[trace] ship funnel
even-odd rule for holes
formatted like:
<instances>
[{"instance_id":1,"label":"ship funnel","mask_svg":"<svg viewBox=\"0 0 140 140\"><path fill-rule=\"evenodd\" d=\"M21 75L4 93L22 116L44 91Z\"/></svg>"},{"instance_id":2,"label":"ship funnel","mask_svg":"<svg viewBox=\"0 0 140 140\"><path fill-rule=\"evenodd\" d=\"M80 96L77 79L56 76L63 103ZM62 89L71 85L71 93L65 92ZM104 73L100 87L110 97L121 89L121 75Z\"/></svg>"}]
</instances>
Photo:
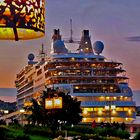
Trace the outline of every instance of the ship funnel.
<instances>
[{"instance_id":1,"label":"ship funnel","mask_svg":"<svg viewBox=\"0 0 140 140\"><path fill-rule=\"evenodd\" d=\"M89 37L89 30L83 30L82 35L84 37Z\"/></svg>"},{"instance_id":2,"label":"ship funnel","mask_svg":"<svg viewBox=\"0 0 140 140\"><path fill-rule=\"evenodd\" d=\"M60 40L61 40L60 30L58 29L54 29L54 33L52 37L53 41Z\"/></svg>"},{"instance_id":3,"label":"ship funnel","mask_svg":"<svg viewBox=\"0 0 140 140\"><path fill-rule=\"evenodd\" d=\"M91 41L89 34L89 30L83 30L81 39L80 43L79 48L80 51L86 53L93 53L93 51Z\"/></svg>"},{"instance_id":4,"label":"ship funnel","mask_svg":"<svg viewBox=\"0 0 140 140\"><path fill-rule=\"evenodd\" d=\"M58 29L54 29L54 33L52 37L53 41L51 47L51 53L68 53L68 51L66 47L65 46L64 41L61 40L60 30Z\"/></svg>"}]
</instances>

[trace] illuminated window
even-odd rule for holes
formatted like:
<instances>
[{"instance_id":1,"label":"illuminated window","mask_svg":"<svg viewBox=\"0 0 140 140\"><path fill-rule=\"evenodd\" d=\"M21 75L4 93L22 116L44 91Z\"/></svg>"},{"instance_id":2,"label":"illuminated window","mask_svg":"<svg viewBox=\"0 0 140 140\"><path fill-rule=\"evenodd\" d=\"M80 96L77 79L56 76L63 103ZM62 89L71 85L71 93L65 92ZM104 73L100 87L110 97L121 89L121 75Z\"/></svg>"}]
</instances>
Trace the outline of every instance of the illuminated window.
<instances>
[{"instance_id":1,"label":"illuminated window","mask_svg":"<svg viewBox=\"0 0 140 140\"><path fill-rule=\"evenodd\" d=\"M111 105L111 109L116 109L116 106L115 105Z\"/></svg>"},{"instance_id":2,"label":"illuminated window","mask_svg":"<svg viewBox=\"0 0 140 140\"><path fill-rule=\"evenodd\" d=\"M97 65L95 64L93 64L90 66L94 67Z\"/></svg>"},{"instance_id":3,"label":"illuminated window","mask_svg":"<svg viewBox=\"0 0 140 140\"><path fill-rule=\"evenodd\" d=\"M105 106L105 110L109 110L109 106Z\"/></svg>"},{"instance_id":4,"label":"illuminated window","mask_svg":"<svg viewBox=\"0 0 140 140\"><path fill-rule=\"evenodd\" d=\"M123 96L120 96L120 100L123 100Z\"/></svg>"},{"instance_id":5,"label":"illuminated window","mask_svg":"<svg viewBox=\"0 0 140 140\"><path fill-rule=\"evenodd\" d=\"M95 108L92 110L97 111L98 111L98 108Z\"/></svg>"},{"instance_id":6,"label":"illuminated window","mask_svg":"<svg viewBox=\"0 0 140 140\"><path fill-rule=\"evenodd\" d=\"M71 58L72 61L76 60L74 59L76 58Z\"/></svg>"},{"instance_id":7,"label":"illuminated window","mask_svg":"<svg viewBox=\"0 0 140 140\"><path fill-rule=\"evenodd\" d=\"M128 99L128 97L125 97L125 99Z\"/></svg>"},{"instance_id":8,"label":"illuminated window","mask_svg":"<svg viewBox=\"0 0 140 140\"><path fill-rule=\"evenodd\" d=\"M128 107L124 107L124 111L126 111L130 110Z\"/></svg>"},{"instance_id":9,"label":"illuminated window","mask_svg":"<svg viewBox=\"0 0 140 140\"><path fill-rule=\"evenodd\" d=\"M106 100L109 100L110 98L111 97L106 97Z\"/></svg>"},{"instance_id":10,"label":"illuminated window","mask_svg":"<svg viewBox=\"0 0 140 140\"><path fill-rule=\"evenodd\" d=\"M87 110L83 110L83 114L87 115L86 114L89 112Z\"/></svg>"},{"instance_id":11,"label":"illuminated window","mask_svg":"<svg viewBox=\"0 0 140 140\"><path fill-rule=\"evenodd\" d=\"M113 97L114 100L118 99L116 98L118 97Z\"/></svg>"},{"instance_id":12,"label":"illuminated window","mask_svg":"<svg viewBox=\"0 0 140 140\"><path fill-rule=\"evenodd\" d=\"M103 96L99 98L101 100L99 101L104 101L105 100L105 96L104 98Z\"/></svg>"},{"instance_id":13,"label":"illuminated window","mask_svg":"<svg viewBox=\"0 0 140 140\"><path fill-rule=\"evenodd\" d=\"M123 108L121 107L116 107L116 111L123 111Z\"/></svg>"},{"instance_id":14,"label":"illuminated window","mask_svg":"<svg viewBox=\"0 0 140 140\"><path fill-rule=\"evenodd\" d=\"M101 122L101 118L98 118L98 122Z\"/></svg>"},{"instance_id":15,"label":"illuminated window","mask_svg":"<svg viewBox=\"0 0 140 140\"><path fill-rule=\"evenodd\" d=\"M101 115L102 114L102 110L100 110L102 109L98 110L98 114Z\"/></svg>"},{"instance_id":16,"label":"illuminated window","mask_svg":"<svg viewBox=\"0 0 140 140\"><path fill-rule=\"evenodd\" d=\"M79 89L79 87L77 86L75 86L75 89Z\"/></svg>"},{"instance_id":17,"label":"illuminated window","mask_svg":"<svg viewBox=\"0 0 140 140\"><path fill-rule=\"evenodd\" d=\"M112 123L114 121L114 117L111 117Z\"/></svg>"},{"instance_id":18,"label":"illuminated window","mask_svg":"<svg viewBox=\"0 0 140 140\"><path fill-rule=\"evenodd\" d=\"M116 111L114 110L112 110L112 114L116 114Z\"/></svg>"},{"instance_id":19,"label":"illuminated window","mask_svg":"<svg viewBox=\"0 0 140 140\"><path fill-rule=\"evenodd\" d=\"M85 110L89 112L92 112L93 110L93 108L83 108L83 110Z\"/></svg>"},{"instance_id":20,"label":"illuminated window","mask_svg":"<svg viewBox=\"0 0 140 140\"><path fill-rule=\"evenodd\" d=\"M98 110L102 110L104 108L98 108Z\"/></svg>"},{"instance_id":21,"label":"illuminated window","mask_svg":"<svg viewBox=\"0 0 140 140\"><path fill-rule=\"evenodd\" d=\"M130 108L128 111L128 114L132 114L132 110Z\"/></svg>"},{"instance_id":22,"label":"illuminated window","mask_svg":"<svg viewBox=\"0 0 140 140\"><path fill-rule=\"evenodd\" d=\"M86 120L86 118L83 118L84 123Z\"/></svg>"}]
</instances>

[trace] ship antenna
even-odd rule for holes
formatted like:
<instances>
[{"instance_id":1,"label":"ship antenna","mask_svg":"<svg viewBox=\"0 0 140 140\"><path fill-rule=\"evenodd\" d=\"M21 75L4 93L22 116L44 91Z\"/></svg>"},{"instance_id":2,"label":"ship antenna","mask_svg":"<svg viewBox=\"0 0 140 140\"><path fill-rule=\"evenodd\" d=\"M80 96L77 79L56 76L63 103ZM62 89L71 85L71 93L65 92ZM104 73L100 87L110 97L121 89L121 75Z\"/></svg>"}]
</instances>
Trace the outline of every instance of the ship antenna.
<instances>
[{"instance_id":1,"label":"ship antenna","mask_svg":"<svg viewBox=\"0 0 140 140\"><path fill-rule=\"evenodd\" d=\"M42 43L41 49L40 49L38 57L39 57L40 61L45 61L46 54L44 50L44 44Z\"/></svg>"},{"instance_id":2,"label":"ship antenna","mask_svg":"<svg viewBox=\"0 0 140 140\"><path fill-rule=\"evenodd\" d=\"M73 40L73 34L72 23L72 19L70 19L70 38L69 42L71 43L75 42Z\"/></svg>"},{"instance_id":3,"label":"ship antenna","mask_svg":"<svg viewBox=\"0 0 140 140\"><path fill-rule=\"evenodd\" d=\"M64 42L67 43L78 43L79 45L80 41L78 40L73 40L73 32L72 19L70 19L70 38L68 39L64 39Z\"/></svg>"},{"instance_id":4,"label":"ship antenna","mask_svg":"<svg viewBox=\"0 0 140 140\"><path fill-rule=\"evenodd\" d=\"M42 42L41 54L44 54L44 44Z\"/></svg>"}]
</instances>

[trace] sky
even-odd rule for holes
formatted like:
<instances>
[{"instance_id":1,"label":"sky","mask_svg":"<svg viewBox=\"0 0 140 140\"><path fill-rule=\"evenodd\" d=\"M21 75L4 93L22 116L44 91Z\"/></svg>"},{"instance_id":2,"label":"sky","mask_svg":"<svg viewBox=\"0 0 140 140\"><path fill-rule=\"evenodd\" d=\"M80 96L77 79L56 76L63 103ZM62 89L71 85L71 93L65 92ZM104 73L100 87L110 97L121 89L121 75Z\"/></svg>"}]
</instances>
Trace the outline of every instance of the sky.
<instances>
[{"instance_id":1,"label":"sky","mask_svg":"<svg viewBox=\"0 0 140 140\"><path fill-rule=\"evenodd\" d=\"M0 95L0 100L7 102L15 102L16 100L16 89L14 88L0 88L0 93L1 97Z\"/></svg>"},{"instance_id":2,"label":"sky","mask_svg":"<svg viewBox=\"0 0 140 140\"><path fill-rule=\"evenodd\" d=\"M46 32L45 37L39 39L35 39L26 41L0 41L0 88L15 88L14 82L16 78L16 74L27 64L27 57L29 53L33 53L38 54L39 49L41 48L41 44L44 43L46 52L47 51L48 55L50 51L51 37L54 29L60 28L61 33L62 37L67 38L70 36L70 18L74 19L73 20L73 37L80 40L82 29L89 29L91 37L92 43L98 40L104 41L105 48L102 54L103 55L113 60L118 61L123 63L123 68L127 71L127 75L130 79L129 80L129 84L132 89L136 90L140 89L140 76L139 72L140 66L140 44L139 40L135 40L135 36L140 36L140 4L140 0L47 0L46 7ZM128 41L128 37L134 37L134 41Z\"/></svg>"}]
</instances>

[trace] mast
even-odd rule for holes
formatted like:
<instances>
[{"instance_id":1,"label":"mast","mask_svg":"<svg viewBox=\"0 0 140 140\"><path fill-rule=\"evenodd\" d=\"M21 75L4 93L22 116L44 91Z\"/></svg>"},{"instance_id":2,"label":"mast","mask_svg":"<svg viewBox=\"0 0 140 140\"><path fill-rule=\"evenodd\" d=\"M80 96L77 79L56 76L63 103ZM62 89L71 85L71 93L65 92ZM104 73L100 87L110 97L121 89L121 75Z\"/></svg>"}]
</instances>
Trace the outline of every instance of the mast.
<instances>
[{"instance_id":1,"label":"mast","mask_svg":"<svg viewBox=\"0 0 140 140\"><path fill-rule=\"evenodd\" d=\"M70 19L70 38L69 42L71 43L75 42L73 40L73 36L72 23L72 19Z\"/></svg>"},{"instance_id":2,"label":"mast","mask_svg":"<svg viewBox=\"0 0 140 140\"><path fill-rule=\"evenodd\" d=\"M38 56L41 62L44 62L46 57L46 54L44 50L44 44L42 43L41 49L39 53L39 56Z\"/></svg>"}]
</instances>

